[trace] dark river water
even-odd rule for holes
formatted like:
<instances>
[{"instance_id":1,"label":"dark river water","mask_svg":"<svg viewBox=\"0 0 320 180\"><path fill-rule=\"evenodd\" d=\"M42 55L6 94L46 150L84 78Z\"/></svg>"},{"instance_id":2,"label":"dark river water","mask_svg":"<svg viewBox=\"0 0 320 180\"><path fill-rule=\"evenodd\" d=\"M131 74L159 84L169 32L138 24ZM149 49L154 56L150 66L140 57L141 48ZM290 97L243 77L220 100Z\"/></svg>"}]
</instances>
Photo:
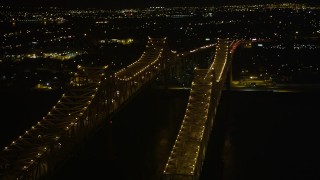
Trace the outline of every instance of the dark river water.
<instances>
[{"instance_id":1,"label":"dark river water","mask_svg":"<svg viewBox=\"0 0 320 180\"><path fill-rule=\"evenodd\" d=\"M309 92L273 93L275 92L240 92L233 91L229 92L224 92L219 109L215 128L212 132L207 154L202 173L202 179L222 179L226 180L259 179L259 180L290 179L310 180L320 179L320 168L319 143L320 131L318 130L319 112L319 106L317 105L320 99L319 91Z\"/></svg>"},{"instance_id":2,"label":"dark river water","mask_svg":"<svg viewBox=\"0 0 320 180\"><path fill-rule=\"evenodd\" d=\"M288 179L311 180L320 179L320 170L319 141L320 133L318 124L319 118L319 108L320 96L318 92L302 92L280 93L266 92L224 91L222 95L216 118L215 125L211 135L206 157L200 179L205 180L209 179L226 180L255 179ZM115 116L112 120L112 124L106 124L84 145L51 175L49 179L108 179L131 180L154 180L161 179L161 175L179 129L184 113L188 97L189 90L171 90L167 91L149 88L141 93ZM59 97L60 93L44 92L32 93L2 92L1 119L1 146L6 145L46 114Z\"/></svg>"}]
</instances>

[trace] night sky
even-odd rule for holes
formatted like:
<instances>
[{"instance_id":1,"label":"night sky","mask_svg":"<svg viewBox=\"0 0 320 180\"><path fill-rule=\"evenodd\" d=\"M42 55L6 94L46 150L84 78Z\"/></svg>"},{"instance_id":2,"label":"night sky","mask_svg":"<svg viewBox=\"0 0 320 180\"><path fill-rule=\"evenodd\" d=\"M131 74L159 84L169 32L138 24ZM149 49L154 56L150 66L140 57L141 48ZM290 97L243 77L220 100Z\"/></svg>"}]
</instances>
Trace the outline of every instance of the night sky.
<instances>
[{"instance_id":1,"label":"night sky","mask_svg":"<svg viewBox=\"0 0 320 180\"><path fill-rule=\"evenodd\" d=\"M0 5L23 6L49 6L72 7L91 7L114 8L135 8L142 7L159 6L163 6L167 7L172 6L208 6L238 4L256 4L267 3L294 2L299 3L316 4L314 5L320 4L320 0L287 0L283 1L275 0L0 0Z\"/></svg>"}]
</instances>

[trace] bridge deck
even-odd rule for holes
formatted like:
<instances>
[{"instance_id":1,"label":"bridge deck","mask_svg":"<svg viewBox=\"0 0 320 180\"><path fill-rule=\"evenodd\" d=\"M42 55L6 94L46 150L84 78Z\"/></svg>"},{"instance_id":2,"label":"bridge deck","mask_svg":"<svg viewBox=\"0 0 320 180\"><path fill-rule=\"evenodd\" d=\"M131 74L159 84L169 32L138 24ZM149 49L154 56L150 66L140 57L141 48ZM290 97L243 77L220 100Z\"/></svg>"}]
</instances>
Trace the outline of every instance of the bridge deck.
<instances>
[{"instance_id":1,"label":"bridge deck","mask_svg":"<svg viewBox=\"0 0 320 180\"><path fill-rule=\"evenodd\" d=\"M180 175L182 180L188 176L193 177L198 160L205 128L207 122L208 116L208 109L210 104L211 98L213 71L209 71L210 75L208 77L208 69L201 70L195 70L195 74L190 93L189 100L184 118L174 145L164 171L164 174L168 176L173 175L176 179Z\"/></svg>"},{"instance_id":2,"label":"bridge deck","mask_svg":"<svg viewBox=\"0 0 320 180\"><path fill-rule=\"evenodd\" d=\"M230 64L228 60L229 56L229 40L218 40L215 55L212 63L209 69L196 70L194 71L195 75L192 84L189 100L184 118L174 145L164 171L164 178L170 180L183 180L188 179L193 180L199 178L206 149L207 144L215 116L216 108L218 105L223 85L226 78L227 71Z\"/></svg>"},{"instance_id":3,"label":"bridge deck","mask_svg":"<svg viewBox=\"0 0 320 180\"><path fill-rule=\"evenodd\" d=\"M221 79L223 71L224 73L226 63L227 63L229 51L229 42L225 40L219 40L216 47L216 51L213 62L210 68L210 69L214 69L216 73L217 82L219 82Z\"/></svg>"}]
</instances>

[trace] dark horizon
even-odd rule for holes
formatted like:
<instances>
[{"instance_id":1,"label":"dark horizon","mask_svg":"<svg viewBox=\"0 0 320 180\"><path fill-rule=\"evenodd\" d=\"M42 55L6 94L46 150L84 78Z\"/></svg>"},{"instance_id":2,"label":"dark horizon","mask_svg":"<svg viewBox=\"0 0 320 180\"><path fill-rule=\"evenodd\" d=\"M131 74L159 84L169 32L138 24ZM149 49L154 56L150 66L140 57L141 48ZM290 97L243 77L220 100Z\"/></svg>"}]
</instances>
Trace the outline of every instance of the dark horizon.
<instances>
[{"instance_id":1,"label":"dark horizon","mask_svg":"<svg viewBox=\"0 0 320 180\"><path fill-rule=\"evenodd\" d=\"M98 8L96 7L105 8L111 8L109 9L118 8L142 8L156 6L172 7L183 6L210 6L233 5L240 5L242 4L247 5L254 4L287 3L298 3L314 5L320 5L319 1L315 0L285 0L281 1L271 0L252 0L248 1L244 0L217 0L213 1L209 0L200 0L196 1L192 0L165 0L161 1L153 0L149 1L139 0L134 1L126 0L111 0L105 1L99 0L81 1L81 2L74 0L66 0L68 1L62 0L1 0L0 5L16 7L47 7L52 6L59 7L86 8L84 7L93 8Z\"/></svg>"}]
</instances>

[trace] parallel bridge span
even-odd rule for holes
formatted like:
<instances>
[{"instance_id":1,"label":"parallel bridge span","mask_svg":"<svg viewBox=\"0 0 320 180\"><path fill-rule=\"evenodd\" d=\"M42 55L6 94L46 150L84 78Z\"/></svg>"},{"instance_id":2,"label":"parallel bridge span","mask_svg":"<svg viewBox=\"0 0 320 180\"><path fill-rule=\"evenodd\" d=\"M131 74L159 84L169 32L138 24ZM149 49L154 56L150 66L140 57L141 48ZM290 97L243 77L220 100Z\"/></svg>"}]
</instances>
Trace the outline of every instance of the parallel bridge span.
<instances>
[{"instance_id":1,"label":"parallel bridge span","mask_svg":"<svg viewBox=\"0 0 320 180\"><path fill-rule=\"evenodd\" d=\"M212 65L207 69L194 69L194 78L192 84L187 107L184 118L165 168L163 174L165 180L195 180L199 179L206 152L206 150L210 135L213 125L222 90L226 81L228 70L231 64L231 61L234 50L239 43L239 41L235 41L231 42L227 39L218 40L215 54Z\"/></svg>"}]
</instances>

